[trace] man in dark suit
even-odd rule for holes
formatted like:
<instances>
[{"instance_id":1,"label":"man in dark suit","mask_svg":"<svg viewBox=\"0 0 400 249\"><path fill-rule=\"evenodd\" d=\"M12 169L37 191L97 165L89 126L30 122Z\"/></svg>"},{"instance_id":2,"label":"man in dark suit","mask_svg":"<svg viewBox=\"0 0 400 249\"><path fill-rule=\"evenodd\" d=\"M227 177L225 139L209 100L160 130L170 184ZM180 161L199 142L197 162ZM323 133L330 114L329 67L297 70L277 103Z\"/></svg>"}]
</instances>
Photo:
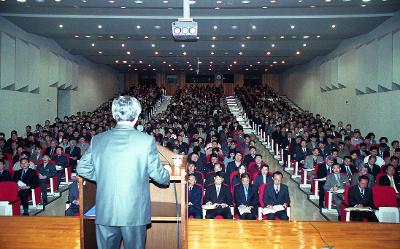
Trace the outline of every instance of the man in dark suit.
<instances>
[{"instance_id":1,"label":"man in dark suit","mask_svg":"<svg viewBox=\"0 0 400 249\"><path fill-rule=\"evenodd\" d=\"M12 181L12 177L11 173L6 170L5 169L5 162L4 160L0 160L0 182L7 181Z\"/></svg>"},{"instance_id":2,"label":"man in dark suit","mask_svg":"<svg viewBox=\"0 0 400 249\"><path fill-rule=\"evenodd\" d=\"M248 174L241 174L241 184L236 186L234 189L234 197L235 209L235 213L239 215L241 220L255 220L257 216L257 203L258 199L257 188L250 184L250 178ZM246 209L250 211L250 213L244 213L240 215L239 209Z\"/></svg>"},{"instance_id":3,"label":"man in dark suit","mask_svg":"<svg viewBox=\"0 0 400 249\"><path fill-rule=\"evenodd\" d=\"M38 164L37 170L39 173L39 182L40 182L43 204L44 205L48 204L47 203L47 189L46 185L50 182L50 178L54 177L57 173L55 165L48 160L50 160L49 155L45 154L43 156L43 161L39 166Z\"/></svg>"},{"instance_id":4,"label":"man in dark suit","mask_svg":"<svg viewBox=\"0 0 400 249\"><path fill-rule=\"evenodd\" d=\"M307 147L307 144L305 140L302 140L300 144L301 146L297 148L296 155L296 160L299 164L299 167L303 167L305 159L306 156L312 153L310 151Z\"/></svg>"},{"instance_id":5,"label":"man in dark suit","mask_svg":"<svg viewBox=\"0 0 400 249\"><path fill-rule=\"evenodd\" d=\"M68 209L65 212L65 216L73 216L77 213L79 213L79 190L78 185L76 180L69 186L69 190L68 201L70 205Z\"/></svg>"},{"instance_id":6,"label":"man in dark suit","mask_svg":"<svg viewBox=\"0 0 400 249\"><path fill-rule=\"evenodd\" d=\"M196 185L196 179L194 175L190 174L188 177L188 216L193 216L194 218L201 219L202 217L202 189L200 186Z\"/></svg>"},{"instance_id":7,"label":"man in dark suit","mask_svg":"<svg viewBox=\"0 0 400 249\"><path fill-rule=\"evenodd\" d=\"M368 168L368 173L374 176L375 180L377 175L379 172L380 174L380 168L376 163L375 165L376 160L376 156L372 155L370 155L368 159L368 163L364 164L366 165L364 166Z\"/></svg>"},{"instance_id":8,"label":"man in dark suit","mask_svg":"<svg viewBox=\"0 0 400 249\"><path fill-rule=\"evenodd\" d=\"M255 162L256 152L256 148L254 146L250 146L249 149L249 154L247 154L244 158L244 162L243 162L247 167L251 162Z\"/></svg>"},{"instance_id":9,"label":"man in dark suit","mask_svg":"<svg viewBox=\"0 0 400 249\"><path fill-rule=\"evenodd\" d=\"M257 175L254 181L254 182L253 186L258 190L261 185L264 184L268 184L266 183L272 184L273 182L272 176L269 173L269 166L265 164L261 166L260 174Z\"/></svg>"},{"instance_id":10,"label":"man in dark suit","mask_svg":"<svg viewBox=\"0 0 400 249\"><path fill-rule=\"evenodd\" d=\"M361 208L369 207L375 209L373 201L373 193L371 189L367 187L369 179L366 175L359 176L359 181L358 185L353 185L355 186L350 187L348 194L348 202L350 207L354 207ZM373 211L370 212L366 211L351 211L351 219L354 221L361 221L365 218L373 222L379 222Z\"/></svg>"},{"instance_id":11,"label":"man in dark suit","mask_svg":"<svg viewBox=\"0 0 400 249\"><path fill-rule=\"evenodd\" d=\"M146 226L151 223L150 200L150 178L161 185L169 185L170 176L169 171L161 165L157 148L155 142L155 138L139 131L134 128L142 109L140 103L136 98L128 96L120 96L112 101L112 114L117 123L115 128L97 135L92 138L90 146L80 160L77 167L77 173L84 178L95 181L97 186L96 195L96 235L98 249L119 248L122 238L126 248L145 249Z\"/></svg>"},{"instance_id":12,"label":"man in dark suit","mask_svg":"<svg viewBox=\"0 0 400 249\"><path fill-rule=\"evenodd\" d=\"M29 168L29 159L27 158L22 158L21 157L20 162L21 169L15 172L14 175L14 181L18 183L19 189L18 193L21 199L21 203L23 207L23 215L29 215L28 208L28 197L31 192L31 189L37 188L38 184L38 177L34 169Z\"/></svg>"},{"instance_id":13,"label":"man in dark suit","mask_svg":"<svg viewBox=\"0 0 400 249\"><path fill-rule=\"evenodd\" d=\"M223 183L224 179L222 174L219 171L214 178L214 183L206 188L203 204L208 205L216 205L216 208L208 210L207 209L205 219L214 219L218 215L224 216L224 219L233 219L229 206L233 205L232 200L232 196L228 186Z\"/></svg>"},{"instance_id":14,"label":"man in dark suit","mask_svg":"<svg viewBox=\"0 0 400 249\"><path fill-rule=\"evenodd\" d=\"M318 165L317 178L319 179L327 177L328 174L332 173L333 158L332 156L328 156L325 158L325 162L324 164L320 164ZM320 190L319 193L319 208L321 208L323 207L324 199L325 196L324 191L321 191L324 189L325 181L319 181L318 184Z\"/></svg>"},{"instance_id":15,"label":"man in dark suit","mask_svg":"<svg viewBox=\"0 0 400 249\"><path fill-rule=\"evenodd\" d=\"M65 153L70 155L70 164L73 170L74 168L75 170L77 163L77 159L78 161L81 157L81 150L80 148L76 146L76 141L72 139L69 143L69 148L68 146L65 150Z\"/></svg>"},{"instance_id":16,"label":"man in dark suit","mask_svg":"<svg viewBox=\"0 0 400 249\"><path fill-rule=\"evenodd\" d=\"M400 179L395 173L395 167L392 165L388 165L386 169L386 175L379 178L379 185L388 186L390 186L394 188L397 194L400 189Z\"/></svg>"},{"instance_id":17,"label":"man in dark suit","mask_svg":"<svg viewBox=\"0 0 400 249\"><path fill-rule=\"evenodd\" d=\"M353 165L351 163L352 161L350 156L345 156L343 160L343 164L341 165L341 169L340 173L343 173L347 175L348 179L352 179L351 178L353 174L358 172L357 168Z\"/></svg>"},{"instance_id":18,"label":"man in dark suit","mask_svg":"<svg viewBox=\"0 0 400 249\"><path fill-rule=\"evenodd\" d=\"M280 183L282 182L283 174L279 171L273 172L273 184L269 184L264 190L263 201L265 206L270 208L275 205L281 205L286 209L281 211L274 213L267 214L267 220L275 220L276 215L282 220L288 220L287 212L286 208L290 205L290 198L288 189L287 185Z\"/></svg>"},{"instance_id":19,"label":"man in dark suit","mask_svg":"<svg viewBox=\"0 0 400 249\"><path fill-rule=\"evenodd\" d=\"M216 163L212 172L207 173L206 178L205 176L205 181L204 186L207 187L209 185L214 183L214 178L218 172L219 173L220 173L223 178L225 178L225 174L223 173L221 165L218 163Z\"/></svg>"},{"instance_id":20,"label":"man in dark suit","mask_svg":"<svg viewBox=\"0 0 400 249\"><path fill-rule=\"evenodd\" d=\"M204 175L200 172L196 170L196 164L193 162L188 162L187 166L188 172L187 170L187 175L191 175L191 174L195 176L196 183L203 185L204 185Z\"/></svg>"},{"instance_id":21,"label":"man in dark suit","mask_svg":"<svg viewBox=\"0 0 400 249\"><path fill-rule=\"evenodd\" d=\"M50 144L50 146L46 148L45 153L46 154L50 155L50 157L54 157L52 156L55 155L57 146L58 146L58 144L57 140L53 139Z\"/></svg>"},{"instance_id":22,"label":"man in dark suit","mask_svg":"<svg viewBox=\"0 0 400 249\"><path fill-rule=\"evenodd\" d=\"M242 163L242 154L240 152L236 152L235 156L235 160L232 162L228 163L228 165L226 167L226 175L228 179L226 181L228 185L232 184L229 182L230 180L229 178L232 172L237 171L237 170Z\"/></svg>"}]
</instances>

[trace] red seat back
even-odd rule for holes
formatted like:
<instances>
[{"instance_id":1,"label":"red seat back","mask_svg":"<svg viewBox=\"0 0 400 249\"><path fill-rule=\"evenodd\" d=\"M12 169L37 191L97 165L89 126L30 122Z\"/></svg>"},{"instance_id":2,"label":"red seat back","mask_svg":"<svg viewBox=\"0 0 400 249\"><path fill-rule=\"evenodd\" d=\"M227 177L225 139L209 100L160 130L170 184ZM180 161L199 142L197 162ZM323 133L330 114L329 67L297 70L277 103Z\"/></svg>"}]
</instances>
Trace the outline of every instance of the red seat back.
<instances>
[{"instance_id":1,"label":"red seat back","mask_svg":"<svg viewBox=\"0 0 400 249\"><path fill-rule=\"evenodd\" d=\"M267 184L262 184L259 188L259 199L260 207L263 208L265 207L265 205L263 201L263 197L265 189L269 184L270 183L265 183Z\"/></svg>"},{"instance_id":2,"label":"red seat back","mask_svg":"<svg viewBox=\"0 0 400 249\"><path fill-rule=\"evenodd\" d=\"M230 181L229 181L232 185L232 180L234 176L238 175L238 171L235 171L230 174L230 179L229 177Z\"/></svg>"},{"instance_id":3,"label":"red seat back","mask_svg":"<svg viewBox=\"0 0 400 249\"><path fill-rule=\"evenodd\" d=\"M344 199L343 203L347 206L348 206L348 196L349 188L352 186L350 185L346 186L344 188Z\"/></svg>"},{"instance_id":4,"label":"red seat back","mask_svg":"<svg viewBox=\"0 0 400 249\"><path fill-rule=\"evenodd\" d=\"M381 186L375 185L377 186L372 187L373 197L375 207L379 208L380 207L396 207L398 206L397 202L396 195L394 188L389 186Z\"/></svg>"},{"instance_id":5,"label":"red seat back","mask_svg":"<svg viewBox=\"0 0 400 249\"><path fill-rule=\"evenodd\" d=\"M386 175L386 173L378 173L375 180L376 184L379 184L379 181L381 177Z\"/></svg>"},{"instance_id":6,"label":"red seat back","mask_svg":"<svg viewBox=\"0 0 400 249\"><path fill-rule=\"evenodd\" d=\"M18 187L16 182L10 181L6 181L4 182L0 182L0 201L7 201L11 202L17 199L19 199L18 192Z\"/></svg>"}]
</instances>

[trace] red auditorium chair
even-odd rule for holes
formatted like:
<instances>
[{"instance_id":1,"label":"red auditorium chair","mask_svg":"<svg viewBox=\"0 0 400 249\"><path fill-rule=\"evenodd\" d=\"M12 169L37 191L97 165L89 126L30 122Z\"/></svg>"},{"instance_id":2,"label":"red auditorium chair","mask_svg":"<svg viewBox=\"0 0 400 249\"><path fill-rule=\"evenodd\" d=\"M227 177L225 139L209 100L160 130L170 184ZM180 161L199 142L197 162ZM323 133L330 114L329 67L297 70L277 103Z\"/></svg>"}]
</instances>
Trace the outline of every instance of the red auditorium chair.
<instances>
[{"instance_id":1,"label":"red auditorium chair","mask_svg":"<svg viewBox=\"0 0 400 249\"><path fill-rule=\"evenodd\" d=\"M396 193L394 188L390 186L380 186L376 185L372 187L373 197L375 207L379 209L375 213L376 215L381 222L394 222L399 223L399 214L397 198Z\"/></svg>"},{"instance_id":2,"label":"red auditorium chair","mask_svg":"<svg viewBox=\"0 0 400 249\"><path fill-rule=\"evenodd\" d=\"M265 188L266 187L270 184L268 183L266 184L262 184L259 189L259 202L260 206L258 208L258 220L264 220L266 219L266 215L263 215L261 211L264 207L265 209L265 205L263 201L263 197ZM291 220L290 209L290 207L287 207L286 209L289 220ZM280 217L276 217L276 220L280 219L278 218Z\"/></svg>"},{"instance_id":3,"label":"red auditorium chair","mask_svg":"<svg viewBox=\"0 0 400 249\"><path fill-rule=\"evenodd\" d=\"M232 185L232 181L235 176L238 175L238 171L235 171L231 173L229 177L229 178L230 181L229 181ZM232 187L231 185L230 187Z\"/></svg>"},{"instance_id":4,"label":"red auditorium chair","mask_svg":"<svg viewBox=\"0 0 400 249\"><path fill-rule=\"evenodd\" d=\"M20 211L21 201L18 194L18 187L16 182L8 181L4 182L0 182L0 201L8 201L9 205L11 205L12 211L12 215L14 216L18 216L20 215Z\"/></svg>"},{"instance_id":5,"label":"red auditorium chair","mask_svg":"<svg viewBox=\"0 0 400 249\"><path fill-rule=\"evenodd\" d=\"M378 173L376 177L375 182L377 184L379 184L379 181L381 177L386 175L386 173L380 172L382 173Z\"/></svg>"}]
</instances>

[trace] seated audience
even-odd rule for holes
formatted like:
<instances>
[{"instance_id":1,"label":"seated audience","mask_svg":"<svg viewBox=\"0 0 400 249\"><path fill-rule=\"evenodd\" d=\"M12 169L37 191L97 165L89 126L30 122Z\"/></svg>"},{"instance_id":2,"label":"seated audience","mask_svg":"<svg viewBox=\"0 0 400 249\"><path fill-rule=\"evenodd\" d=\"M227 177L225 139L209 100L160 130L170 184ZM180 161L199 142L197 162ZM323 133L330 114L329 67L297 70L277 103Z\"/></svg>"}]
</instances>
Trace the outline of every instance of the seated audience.
<instances>
[{"instance_id":1,"label":"seated audience","mask_svg":"<svg viewBox=\"0 0 400 249\"><path fill-rule=\"evenodd\" d=\"M276 216L283 220L288 220L287 212L286 208L290 205L290 200L289 193L287 185L281 183L282 181L283 175L280 171L273 172L273 184L267 185L264 191L263 200L265 207L271 208L275 205L281 205L286 209L281 211L274 213L267 214L267 220L275 220Z\"/></svg>"},{"instance_id":2,"label":"seated audience","mask_svg":"<svg viewBox=\"0 0 400 249\"><path fill-rule=\"evenodd\" d=\"M400 178L396 175L395 174L395 168L393 165L389 165L386 169L386 175L380 177L379 180L379 185L388 186L389 186L393 187L396 193L398 194L400 189Z\"/></svg>"},{"instance_id":3,"label":"seated audience","mask_svg":"<svg viewBox=\"0 0 400 249\"><path fill-rule=\"evenodd\" d=\"M43 205L45 205L48 203L47 196L47 186L50 182L50 178L54 177L57 173L55 165L52 163L50 161L49 155L45 154L44 154L42 159L42 163L37 166L37 170L39 173L39 181L41 189L42 200ZM54 182L55 185L58 182Z\"/></svg>"},{"instance_id":4,"label":"seated audience","mask_svg":"<svg viewBox=\"0 0 400 249\"><path fill-rule=\"evenodd\" d=\"M272 176L271 175L269 171L269 166L265 164L261 166L260 172L256 177L254 181L254 187L258 190L261 185L264 184L272 184L273 182Z\"/></svg>"},{"instance_id":5,"label":"seated audience","mask_svg":"<svg viewBox=\"0 0 400 249\"><path fill-rule=\"evenodd\" d=\"M212 184L206 188L203 204L208 205L216 205L215 209L211 209L206 211L205 219L214 219L217 215L221 215L225 219L232 219L233 217L230 210L230 206L232 205L232 198L231 193L228 186L223 183L224 179L222 174L220 172L216 172L214 179L214 184Z\"/></svg>"},{"instance_id":6,"label":"seated audience","mask_svg":"<svg viewBox=\"0 0 400 249\"><path fill-rule=\"evenodd\" d=\"M77 181L73 181L71 185L69 186L69 190L68 203L70 204L69 208L65 211L65 216L73 216L79 213L79 209L80 205L79 200L79 189Z\"/></svg>"},{"instance_id":7,"label":"seated audience","mask_svg":"<svg viewBox=\"0 0 400 249\"><path fill-rule=\"evenodd\" d=\"M240 178L242 182L234 187L234 196L235 210L235 214L239 215L241 220L255 220L257 217L257 210L258 194L257 190L255 186L250 184L250 178L248 174L241 174ZM248 212L240 214L239 209L244 210Z\"/></svg>"},{"instance_id":8,"label":"seated audience","mask_svg":"<svg viewBox=\"0 0 400 249\"><path fill-rule=\"evenodd\" d=\"M5 161L1 159L0 160L0 182L7 181L12 181L12 174L5 169Z\"/></svg>"},{"instance_id":9,"label":"seated audience","mask_svg":"<svg viewBox=\"0 0 400 249\"><path fill-rule=\"evenodd\" d=\"M193 216L194 218L201 219L202 217L202 202L201 204L202 196L203 192L202 194L203 189L198 185L196 183L196 179L195 175L191 174L189 174L188 179L188 217Z\"/></svg>"},{"instance_id":10,"label":"seated audience","mask_svg":"<svg viewBox=\"0 0 400 249\"><path fill-rule=\"evenodd\" d=\"M341 220L340 213L340 207L344 199L344 194L342 193L344 192L340 193L337 191L343 190L346 186L350 185L349 179L348 179L347 175L343 174L340 173L340 166L339 164L335 164L331 167L333 172L334 173L327 175L325 184L324 185L324 190L327 191L331 191L333 192L332 196L332 200L335 202L337 211L339 215L338 219L339 221Z\"/></svg>"},{"instance_id":11,"label":"seated audience","mask_svg":"<svg viewBox=\"0 0 400 249\"><path fill-rule=\"evenodd\" d=\"M350 207L363 208L371 208L371 212L365 211L351 211L351 221L361 221L364 219L374 222L379 222L373 211L375 209L373 201L373 194L372 190L368 186L368 182L369 180L367 176L364 175L359 177L358 181L358 185L353 185L355 186L350 187L348 194L348 202Z\"/></svg>"},{"instance_id":12,"label":"seated audience","mask_svg":"<svg viewBox=\"0 0 400 249\"><path fill-rule=\"evenodd\" d=\"M13 180L18 183L19 190L18 192L19 196L21 199L21 204L23 207L23 215L29 215L28 206L28 198L31 193L31 189L35 189L38 185L38 177L35 170L29 168L29 159L27 158L21 158L19 162L20 162L21 169L18 170L14 173Z\"/></svg>"}]
</instances>

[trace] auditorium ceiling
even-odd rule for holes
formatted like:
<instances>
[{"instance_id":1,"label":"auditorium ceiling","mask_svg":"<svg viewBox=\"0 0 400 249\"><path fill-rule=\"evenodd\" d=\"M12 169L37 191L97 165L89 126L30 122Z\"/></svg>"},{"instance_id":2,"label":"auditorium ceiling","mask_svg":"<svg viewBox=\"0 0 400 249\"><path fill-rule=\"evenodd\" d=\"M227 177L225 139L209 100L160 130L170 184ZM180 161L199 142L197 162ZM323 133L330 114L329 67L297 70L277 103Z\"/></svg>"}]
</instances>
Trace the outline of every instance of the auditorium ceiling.
<instances>
[{"instance_id":1,"label":"auditorium ceiling","mask_svg":"<svg viewBox=\"0 0 400 249\"><path fill-rule=\"evenodd\" d=\"M201 72L225 73L242 71L255 72L281 72L293 66L306 63L319 56L325 55L337 47L342 40L367 33L392 16L400 9L400 0L250 0L246 1L236 0L203 0L191 1L191 16L199 25L198 42L174 42L171 33L171 23L183 16L182 0L19 0L0 0L0 15L6 18L26 31L55 40L61 47L75 55L81 55L96 63L109 65L121 72L133 71L144 72L161 71L166 72L195 71L199 59Z\"/></svg>"}]
</instances>

